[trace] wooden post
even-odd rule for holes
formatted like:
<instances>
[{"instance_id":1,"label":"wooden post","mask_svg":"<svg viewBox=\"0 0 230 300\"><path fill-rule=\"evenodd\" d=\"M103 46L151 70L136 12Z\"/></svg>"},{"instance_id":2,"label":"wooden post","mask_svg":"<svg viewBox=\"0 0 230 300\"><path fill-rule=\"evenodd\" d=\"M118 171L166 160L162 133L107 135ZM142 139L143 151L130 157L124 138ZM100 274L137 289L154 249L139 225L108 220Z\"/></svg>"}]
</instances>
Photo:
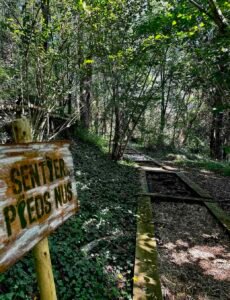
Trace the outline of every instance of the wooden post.
<instances>
[{"instance_id":1,"label":"wooden post","mask_svg":"<svg viewBox=\"0 0 230 300\"><path fill-rule=\"evenodd\" d=\"M57 300L56 292L52 268L50 255L48 242L48 238L45 238L36 245L33 250L33 254L35 262L35 266L37 279L40 292L40 300ZM16 120L12 122L12 126L13 134L15 142L20 143L27 143L32 141L31 128L29 123L26 118L16 119Z\"/></svg>"},{"instance_id":2,"label":"wooden post","mask_svg":"<svg viewBox=\"0 0 230 300\"><path fill-rule=\"evenodd\" d=\"M40 292L40 296L41 300L55 300L57 299L55 286L54 280L50 255L48 242L48 238L46 238L42 240L34 247L33 252L33 254L35 262L36 273Z\"/></svg>"}]
</instances>

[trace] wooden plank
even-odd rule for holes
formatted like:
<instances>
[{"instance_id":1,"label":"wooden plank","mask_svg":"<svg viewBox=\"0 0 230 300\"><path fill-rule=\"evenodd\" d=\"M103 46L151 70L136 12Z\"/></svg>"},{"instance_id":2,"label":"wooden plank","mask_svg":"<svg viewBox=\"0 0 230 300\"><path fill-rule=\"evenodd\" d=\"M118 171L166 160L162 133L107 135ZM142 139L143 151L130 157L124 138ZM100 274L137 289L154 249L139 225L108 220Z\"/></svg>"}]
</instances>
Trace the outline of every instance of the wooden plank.
<instances>
[{"instance_id":1,"label":"wooden plank","mask_svg":"<svg viewBox=\"0 0 230 300\"><path fill-rule=\"evenodd\" d=\"M196 202L200 202L203 203L204 201L209 202L216 203L216 202L212 200L208 200L203 198L194 197L184 196L175 196L166 194L156 193L140 193L139 196L147 196L156 198L160 198L161 200L170 201L174 200L181 201L187 201L192 202L192 201Z\"/></svg>"},{"instance_id":2,"label":"wooden plank","mask_svg":"<svg viewBox=\"0 0 230 300\"><path fill-rule=\"evenodd\" d=\"M178 173L177 171L176 175L186 184L192 189L196 192L203 198L212 198L210 194L206 191L204 190L200 187L194 182L190 180L187 176L181 173Z\"/></svg>"},{"instance_id":3,"label":"wooden plank","mask_svg":"<svg viewBox=\"0 0 230 300\"><path fill-rule=\"evenodd\" d=\"M157 165L161 167L163 169L169 171L174 172L176 172L174 171L178 169L173 167L167 166L161 162L155 159L151 158L150 163L152 162Z\"/></svg>"},{"instance_id":4,"label":"wooden plank","mask_svg":"<svg viewBox=\"0 0 230 300\"><path fill-rule=\"evenodd\" d=\"M161 166L161 164L157 163L152 160L144 160L142 161L138 161L139 164L147 164L151 165L151 164L159 166Z\"/></svg>"},{"instance_id":5,"label":"wooden plank","mask_svg":"<svg viewBox=\"0 0 230 300\"><path fill-rule=\"evenodd\" d=\"M135 258L134 279L133 298L134 300L143 299L141 300L150 299L162 300L162 295L158 271L157 264L157 247L156 242L154 236L154 227L153 222L151 202L149 197L144 197L144 196L138 199L137 226L136 253Z\"/></svg>"},{"instance_id":6,"label":"wooden plank","mask_svg":"<svg viewBox=\"0 0 230 300\"><path fill-rule=\"evenodd\" d=\"M123 157L125 158L123 159L131 160L137 162L145 160L144 158L146 157L146 161L150 160L152 159L143 154L137 153L128 154L124 153Z\"/></svg>"},{"instance_id":7,"label":"wooden plank","mask_svg":"<svg viewBox=\"0 0 230 300\"><path fill-rule=\"evenodd\" d=\"M230 216L225 213L216 203L212 203L205 201L204 203L206 206L211 212L218 220L227 230L230 234Z\"/></svg>"},{"instance_id":8,"label":"wooden plank","mask_svg":"<svg viewBox=\"0 0 230 300\"><path fill-rule=\"evenodd\" d=\"M150 173L154 173L158 172L159 174L159 172L163 173L167 173L168 171L165 170L158 166L153 166L139 165L139 164L138 162L139 169L143 170Z\"/></svg>"},{"instance_id":9,"label":"wooden plank","mask_svg":"<svg viewBox=\"0 0 230 300\"><path fill-rule=\"evenodd\" d=\"M4 271L22 256L31 249L41 240L48 235L77 211L79 207L77 199L76 185L74 177L73 162L69 147L69 142L65 141L57 141L48 143L36 143L5 145L0 145L0 251L0 272Z\"/></svg>"},{"instance_id":10,"label":"wooden plank","mask_svg":"<svg viewBox=\"0 0 230 300\"><path fill-rule=\"evenodd\" d=\"M144 170L140 169L140 176L141 188L143 192L147 192L148 190L148 185L146 179L146 172Z\"/></svg>"},{"instance_id":11,"label":"wooden plank","mask_svg":"<svg viewBox=\"0 0 230 300\"><path fill-rule=\"evenodd\" d=\"M224 227L230 232L230 218L218 205L218 203L216 203L208 192L201 188L195 183L189 179L186 175L177 172L176 175L186 184L198 194L202 199L205 205L210 211L217 219L222 225ZM187 197L186 197L187 199L189 198ZM193 197L192 197L193 199L195 198Z\"/></svg>"},{"instance_id":12,"label":"wooden plank","mask_svg":"<svg viewBox=\"0 0 230 300\"><path fill-rule=\"evenodd\" d=\"M134 273L133 296L133 300L142 300L149 299L162 300L162 294L159 276L157 266L157 247L156 242L154 236L154 229L152 211L151 201L150 197L143 196L138 199L137 226L136 246L135 261ZM144 171L140 171L140 177L141 185L143 192L148 190L147 189L146 175Z\"/></svg>"},{"instance_id":13,"label":"wooden plank","mask_svg":"<svg viewBox=\"0 0 230 300\"><path fill-rule=\"evenodd\" d=\"M149 159L150 164L151 162L159 166L163 169L168 171L172 171L172 173L175 169L175 168L168 166L167 166L158 160L157 160L153 158L152 157L150 161Z\"/></svg>"},{"instance_id":14,"label":"wooden plank","mask_svg":"<svg viewBox=\"0 0 230 300\"><path fill-rule=\"evenodd\" d=\"M144 154L141 152L131 148L129 148L129 150L137 152L135 154L140 157L144 157L147 159L140 159L138 157L134 160L137 162L142 164L143 163L151 163L149 164L153 163L162 168L163 169L170 171L173 171L178 170L174 168L169 166L164 165L163 163L158 160L155 159L149 156ZM129 155L130 154L125 152L125 154ZM132 154L134 154L133 152Z\"/></svg>"},{"instance_id":15,"label":"wooden plank","mask_svg":"<svg viewBox=\"0 0 230 300\"><path fill-rule=\"evenodd\" d=\"M162 168L158 168L153 166L140 166L140 168L148 173L158 173L171 174L175 174L176 176L176 172L167 170Z\"/></svg>"},{"instance_id":16,"label":"wooden plank","mask_svg":"<svg viewBox=\"0 0 230 300\"><path fill-rule=\"evenodd\" d=\"M157 160L152 158L151 161L161 167L164 167L164 165L160 162Z\"/></svg>"}]
</instances>

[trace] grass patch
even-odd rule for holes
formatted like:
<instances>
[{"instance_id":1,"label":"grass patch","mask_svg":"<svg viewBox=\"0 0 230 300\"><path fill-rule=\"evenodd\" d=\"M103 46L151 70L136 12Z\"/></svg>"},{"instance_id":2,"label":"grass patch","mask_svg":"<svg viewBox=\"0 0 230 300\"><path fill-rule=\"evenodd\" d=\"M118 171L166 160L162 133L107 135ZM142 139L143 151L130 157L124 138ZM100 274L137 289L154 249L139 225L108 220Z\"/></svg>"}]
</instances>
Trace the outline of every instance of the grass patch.
<instances>
[{"instance_id":1,"label":"grass patch","mask_svg":"<svg viewBox=\"0 0 230 300\"><path fill-rule=\"evenodd\" d=\"M146 154L152 157L157 159L173 161L177 166L203 169L209 171L225 176L230 176L230 163L228 162L213 161L204 156L197 154L191 153L187 151L173 151L169 149L160 149L154 150L145 148L140 146L134 145L136 149L137 149Z\"/></svg>"},{"instance_id":2,"label":"grass patch","mask_svg":"<svg viewBox=\"0 0 230 300\"><path fill-rule=\"evenodd\" d=\"M225 176L230 176L230 165L229 163L219 162L208 160L194 160L182 159L184 160L179 159L174 161L177 165L187 167L198 168L203 169L217 173L218 173Z\"/></svg>"},{"instance_id":3,"label":"grass patch","mask_svg":"<svg viewBox=\"0 0 230 300\"><path fill-rule=\"evenodd\" d=\"M80 139L83 142L88 144L96 146L96 147L104 153L108 152L107 151L107 144L108 144L106 140L101 136L97 135L94 133L84 128L79 127L77 128L76 129L75 134L79 140Z\"/></svg>"},{"instance_id":4,"label":"grass patch","mask_svg":"<svg viewBox=\"0 0 230 300\"><path fill-rule=\"evenodd\" d=\"M79 198L81 202L81 209L79 214L70 218L67 222L58 228L49 238L51 255L57 291L58 299L66 300L73 299L87 300L132 299L132 282L135 251L136 223L136 195L139 186L138 173L133 167L126 164L120 164L112 161L97 148L88 143L77 141L72 147ZM0 300L31 299L39 299L32 255L29 253L5 273L0 275ZM81 250L88 245L92 245L87 252Z\"/></svg>"}]
</instances>

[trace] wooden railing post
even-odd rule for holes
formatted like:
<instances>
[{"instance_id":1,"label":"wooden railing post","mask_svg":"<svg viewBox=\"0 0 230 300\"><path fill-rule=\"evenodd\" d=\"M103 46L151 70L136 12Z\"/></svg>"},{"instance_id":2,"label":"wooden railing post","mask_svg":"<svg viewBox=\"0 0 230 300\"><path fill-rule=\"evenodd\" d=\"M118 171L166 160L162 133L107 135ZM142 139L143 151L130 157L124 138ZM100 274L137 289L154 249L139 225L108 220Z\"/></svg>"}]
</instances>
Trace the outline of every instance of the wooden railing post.
<instances>
[{"instance_id":1,"label":"wooden railing post","mask_svg":"<svg viewBox=\"0 0 230 300\"><path fill-rule=\"evenodd\" d=\"M33 250L33 254L35 262L35 267L36 273L40 294L40 300L55 300L57 299L55 286L50 255L48 242L48 238L44 238L35 246ZM32 141L31 127L29 122L26 118L16 119L16 120L12 122L12 126L13 134L15 142L20 143L28 143Z\"/></svg>"}]
</instances>

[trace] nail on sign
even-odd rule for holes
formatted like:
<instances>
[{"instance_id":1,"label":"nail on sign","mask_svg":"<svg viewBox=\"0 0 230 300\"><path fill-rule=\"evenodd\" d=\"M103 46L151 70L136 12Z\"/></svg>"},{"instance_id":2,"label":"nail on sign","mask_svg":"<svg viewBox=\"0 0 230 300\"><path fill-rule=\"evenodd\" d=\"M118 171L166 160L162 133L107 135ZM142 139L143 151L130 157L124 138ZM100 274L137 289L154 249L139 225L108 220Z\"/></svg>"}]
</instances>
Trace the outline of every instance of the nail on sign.
<instances>
[{"instance_id":1,"label":"nail on sign","mask_svg":"<svg viewBox=\"0 0 230 300\"><path fill-rule=\"evenodd\" d=\"M73 172L73 162L69 147L69 141L57 141L45 143L36 143L5 145L0 145L0 272L4 271L38 243L41 239L48 235L71 216L77 212L79 208L77 198L76 185Z\"/></svg>"}]
</instances>

